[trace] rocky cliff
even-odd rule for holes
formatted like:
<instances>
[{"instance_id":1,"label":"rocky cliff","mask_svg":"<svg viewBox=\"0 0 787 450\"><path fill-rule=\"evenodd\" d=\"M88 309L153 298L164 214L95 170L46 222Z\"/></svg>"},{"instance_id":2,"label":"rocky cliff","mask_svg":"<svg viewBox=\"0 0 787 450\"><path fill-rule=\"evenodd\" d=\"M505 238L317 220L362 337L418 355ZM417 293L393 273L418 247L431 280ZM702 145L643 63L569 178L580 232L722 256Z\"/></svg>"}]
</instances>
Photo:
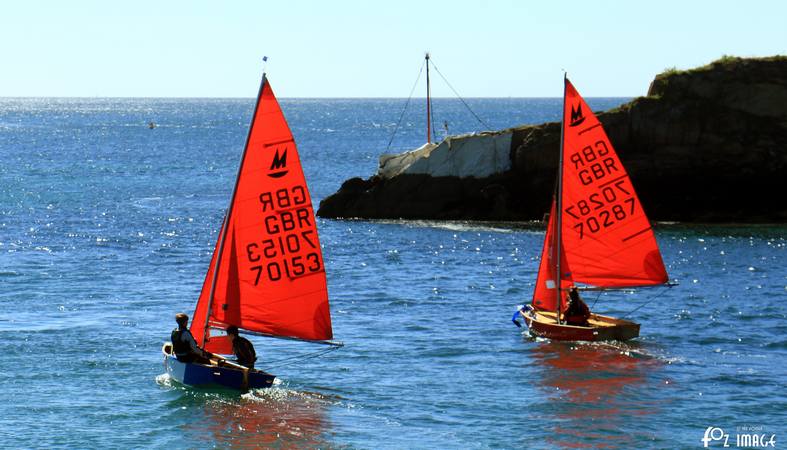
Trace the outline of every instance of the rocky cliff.
<instances>
[{"instance_id":1,"label":"rocky cliff","mask_svg":"<svg viewBox=\"0 0 787 450\"><path fill-rule=\"evenodd\" d=\"M654 78L647 95L598 116L637 189L640 199L652 220L694 222L787 222L787 101L787 56L764 58L724 58L706 66L687 71L670 70ZM325 217L504 220L539 220L548 209L554 187L560 135L560 123L549 123L535 126L523 126L492 133L451 137L444 142L399 155L383 155L379 172L369 179L353 178L344 182L339 191L321 202L317 215Z\"/></svg>"}]
</instances>

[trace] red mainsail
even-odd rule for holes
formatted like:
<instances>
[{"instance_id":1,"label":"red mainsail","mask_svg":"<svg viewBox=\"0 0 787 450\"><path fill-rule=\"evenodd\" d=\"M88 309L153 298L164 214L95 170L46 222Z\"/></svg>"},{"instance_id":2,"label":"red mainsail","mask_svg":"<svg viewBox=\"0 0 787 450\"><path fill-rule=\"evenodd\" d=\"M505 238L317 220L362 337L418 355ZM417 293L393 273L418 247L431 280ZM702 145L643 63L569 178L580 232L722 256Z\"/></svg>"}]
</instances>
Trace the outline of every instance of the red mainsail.
<instances>
[{"instance_id":1,"label":"red mainsail","mask_svg":"<svg viewBox=\"0 0 787 450\"><path fill-rule=\"evenodd\" d=\"M620 287L653 285L666 283L668 278L653 231L631 182L600 122L570 82L566 78L563 125L562 208L561 228L562 244L573 280L599 287Z\"/></svg>"},{"instance_id":2,"label":"red mainsail","mask_svg":"<svg viewBox=\"0 0 787 450\"><path fill-rule=\"evenodd\" d=\"M200 345L215 353L230 353L227 340L217 336L202 342L206 323L211 327L224 328L232 324L241 329L275 336L309 340L330 340L332 332L325 272L312 205L294 139L267 79L264 75L262 84L239 172L236 189L207 273L190 329ZM215 287L213 281L216 266Z\"/></svg>"},{"instance_id":3,"label":"red mainsail","mask_svg":"<svg viewBox=\"0 0 787 450\"><path fill-rule=\"evenodd\" d=\"M663 284L669 280L653 232L631 182L600 122L567 78L565 84L562 151L560 212L556 212L556 200L552 205L532 301L532 305L539 310L555 311L557 304L557 254L560 250L560 286L563 292L576 282L601 287L630 287ZM561 312L566 309L566 294L561 299Z\"/></svg>"}]
</instances>

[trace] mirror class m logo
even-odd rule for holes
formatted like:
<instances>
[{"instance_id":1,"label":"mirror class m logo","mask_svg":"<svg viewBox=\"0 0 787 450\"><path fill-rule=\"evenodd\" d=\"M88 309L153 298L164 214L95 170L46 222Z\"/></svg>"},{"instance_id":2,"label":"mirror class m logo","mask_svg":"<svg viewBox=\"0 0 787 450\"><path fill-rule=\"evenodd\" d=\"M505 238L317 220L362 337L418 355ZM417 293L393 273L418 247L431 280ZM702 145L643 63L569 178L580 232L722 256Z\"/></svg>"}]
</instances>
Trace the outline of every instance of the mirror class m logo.
<instances>
[{"instance_id":1,"label":"mirror class m logo","mask_svg":"<svg viewBox=\"0 0 787 450\"><path fill-rule=\"evenodd\" d=\"M582 104L577 104L576 109L573 105L571 108L570 123L569 127L574 127L582 124L585 119L582 112Z\"/></svg>"},{"instance_id":2,"label":"mirror class m logo","mask_svg":"<svg viewBox=\"0 0 787 450\"><path fill-rule=\"evenodd\" d=\"M283 151L280 153L280 148L276 148L275 154L271 163L269 171L268 176L272 178L278 178L282 177L288 173L287 164L287 147L283 147Z\"/></svg>"}]
</instances>

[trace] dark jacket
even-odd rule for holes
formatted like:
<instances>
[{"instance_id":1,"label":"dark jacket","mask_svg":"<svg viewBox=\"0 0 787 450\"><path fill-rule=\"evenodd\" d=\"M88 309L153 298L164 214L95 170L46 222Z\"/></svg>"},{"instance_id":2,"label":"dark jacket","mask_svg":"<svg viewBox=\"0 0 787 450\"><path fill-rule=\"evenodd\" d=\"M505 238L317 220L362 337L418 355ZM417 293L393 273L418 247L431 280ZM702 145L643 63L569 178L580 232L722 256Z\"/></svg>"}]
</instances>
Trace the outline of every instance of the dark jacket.
<instances>
[{"instance_id":1,"label":"dark jacket","mask_svg":"<svg viewBox=\"0 0 787 450\"><path fill-rule=\"evenodd\" d=\"M236 336L233 342L233 352L237 358L238 363L252 369L257 358L255 350L251 342L245 338L240 336Z\"/></svg>"},{"instance_id":2,"label":"dark jacket","mask_svg":"<svg viewBox=\"0 0 787 450\"><path fill-rule=\"evenodd\" d=\"M565 320L567 324L572 325L587 326L589 325L588 320L591 315L589 308L579 297L579 295L572 292L569 296L569 305L564 315Z\"/></svg>"},{"instance_id":3,"label":"dark jacket","mask_svg":"<svg viewBox=\"0 0 787 450\"><path fill-rule=\"evenodd\" d=\"M171 334L171 340L173 347L173 351L177 359L184 362L191 362L196 359L202 359L206 358L205 352L198 346L191 332L187 329L175 328Z\"/></svg>"}]
</instances>

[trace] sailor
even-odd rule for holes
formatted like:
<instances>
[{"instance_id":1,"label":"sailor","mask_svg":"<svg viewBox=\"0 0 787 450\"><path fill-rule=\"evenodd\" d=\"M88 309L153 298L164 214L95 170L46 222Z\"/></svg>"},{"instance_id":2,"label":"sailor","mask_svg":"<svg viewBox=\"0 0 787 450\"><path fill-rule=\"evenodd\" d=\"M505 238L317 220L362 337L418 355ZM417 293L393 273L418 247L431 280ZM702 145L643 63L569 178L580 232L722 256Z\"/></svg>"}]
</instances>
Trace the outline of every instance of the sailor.
<instances>
[{"instance_id":1,"label":"sailor","mask_svg":"<svg viewBox=\"0 0 787 450\"><path fill-rule=\"evenodd\" d=\"M178 361L186 363L192 363L211 364L210 358L211 354L200 348L188 328L188 316L183 313L179 313L175 316L178 327L172 331L171 340L173 346L173 350Z\"/></svg>"},{"instance_id":2,"label":"sailor","mask_svg":"<svg viewBox=\"0 0 787 450\"><path fill-rule=\"evenodd\" d=\"M591 315L591 313L588 307L580 298L577 287L575 285L569 289L569 299L568 306L564 314L565 321L568 325L583 326L587 327L589 324L588 320Z\"/></svg>"},{"instance_id":3,"label":"sailor","mask_svg":"<svg viewBox=\"0 0 787 450\"><path fill-rule=\"evenodd\" d=\"M232 342L233 353L236 357L239 364L247 367L252 370L257 359L255 350L252 343L244 337L239 336L238 326L232 325L226 329L226 332Z\"/></svg>"}]
</instances>

